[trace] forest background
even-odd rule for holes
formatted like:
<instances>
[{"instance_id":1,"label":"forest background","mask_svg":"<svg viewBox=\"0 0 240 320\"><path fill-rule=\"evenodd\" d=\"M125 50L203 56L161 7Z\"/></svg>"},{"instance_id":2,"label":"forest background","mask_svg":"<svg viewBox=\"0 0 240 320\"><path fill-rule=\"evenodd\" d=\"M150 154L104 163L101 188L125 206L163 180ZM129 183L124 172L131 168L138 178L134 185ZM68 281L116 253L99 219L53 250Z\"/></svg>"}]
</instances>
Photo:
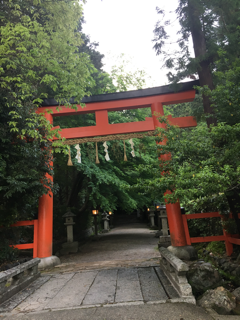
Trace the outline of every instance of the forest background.
<instances>
[{"instance_id":1,"label":"forest background","mask_svg":"<svg viewBox=\"0 0 240 320\"><path fill-rule=\"evenodd\" d=\"M240 90L240 63L239 59L240 41L239 0L221 1L179 0L177 14L180 25L178 44L180 50L171 56L164 50L169 38L167 30L172 21L165 19L166 13L158 8L159 20L156 24L153 43L156 53L164 58L165 66L170 69L169 82L173 84L183 80L199 78L198 93L195 102L165 107L165 115L181 116L194 115L198 121L197 128L181 130L168 124L165 117L160 120L166 123L166 128L161 130L161 139L167 138L166 146L156 147L155 138L134 139L136 158L130 156L130 145L127 144L128 162L123 161L123 144L118 141L112 141L108 143L111 162L105 162L103 148L99 150L100 165L95 164L95 151L93 143L81 145L82 164L78 164L74 157L77 149L71 147L73 167L66 167L68 151L62 146L61 141L50 143L52 136L58 134L44 118L35 112L43 99L53 97L60 103L67 105L72 96L79 104L84 96L143 88L145 74L141 70L125 73L124 64L115 66L110 74L103 71L102 55L97 49L98 43L91 43L90 38L82 33L83 13L82 4L72 1L40 1L36 0L6 1L1 2L1 31L0 58L1 87L0 120L0 225L5 227L0 231L6 235L9 225L20 220L32 219L37 216L38 198L50 188L54 191L54 227L55 237L59 237L64 230L62 216L70 205L75 214L78 228L85 229L91 222L91 208L96 207L106 210L130 212L136 209L144 209L155 201L162 201L165 190L171 190L172 194L165 197L167 201L179 200L189 213L198 212L219 211L226 215L232 210L236 221L228 227L240 232L240 224L236 214L240 211L240 188L239 184L240 162L239 154L240 148L239 102ZM110 124L143 120L152 113L149 109L109 113ZM53 124L65 127L93 125L96 119L91 115L60 118ZM165 174L161 176L157 155L172 152L169 162L164 162ZM10 239L3 234L0 247L7 249ZM54 152L54 173L51 165L51 157L49 151L52 147ZM54 184L45 178L45 173L54 174ZM193 41L195 58L190 55L190 37Z\"/></svg>"}]
</instances>

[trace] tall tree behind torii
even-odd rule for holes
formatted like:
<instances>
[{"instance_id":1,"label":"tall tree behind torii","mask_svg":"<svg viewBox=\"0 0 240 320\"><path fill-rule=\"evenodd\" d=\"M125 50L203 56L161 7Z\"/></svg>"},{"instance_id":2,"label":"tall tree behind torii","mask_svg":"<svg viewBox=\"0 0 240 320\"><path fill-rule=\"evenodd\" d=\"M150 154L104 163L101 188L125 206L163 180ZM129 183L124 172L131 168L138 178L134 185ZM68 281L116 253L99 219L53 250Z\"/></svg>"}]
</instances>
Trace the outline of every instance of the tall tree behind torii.
<instances>
[{"instance_id":1,"label":"tall tree behind torii","mask_svg":"<svg viewBox=\"0 0 240 320\"><path fill-rule=\"evenodd\" d=\"M177 41L180 51L172 53L167 47L167 42L170 38L167 32L167 28L172 22L166 19L164 10L157 8L158 13L161 15L161 21L158 21L154 30L154 48L157 54L164 56L164 66L172 70L168 74L169 82L176 83L188 77L193 78L198 75L201 87L206 85L212 90L214 87L214 77L212 70L216 67L215 62L219 57L218 50L222 49L228 52L230 59L235 57L240 52L239 37L239 23L238 18L240 7L240 0L223 1L215 0L180 0L176 12L181 28L178 32L179 37ZM205 114L209 115L206 120L208 125L216 124L217 120L214 114L214 110L211 106L211 102L208 96L203 95L203 104ZM192 36L195 58L191 57L189 46L190 46L189 39ZM233 50L233 42L234 44L234 53Z\"/></svg>"}]
</instances>

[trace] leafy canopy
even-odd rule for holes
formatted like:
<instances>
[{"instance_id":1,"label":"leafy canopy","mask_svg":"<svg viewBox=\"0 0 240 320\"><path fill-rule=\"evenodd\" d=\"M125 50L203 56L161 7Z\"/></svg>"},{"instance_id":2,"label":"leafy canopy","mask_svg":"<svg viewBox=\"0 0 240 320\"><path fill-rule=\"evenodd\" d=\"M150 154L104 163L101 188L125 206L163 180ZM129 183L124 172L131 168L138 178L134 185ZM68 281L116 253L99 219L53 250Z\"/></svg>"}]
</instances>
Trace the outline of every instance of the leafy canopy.
<instances>
[{"instance_id":1,"label":"leafy canopy","mask_svg":"<svg viewBox=\"0 0 240 320\"><path fill-rule=\"evenodd\" d=\"M81 34L76 30L82 14L82 6L79 2L63 0L49 1L25 0L23 1L5 1L1 2L0 27L1 36L0 51L0 132L0 195L1 219L0 224L9 224L20 219L32 218L36 212L38 197L47 192L49 188L53 188L51 181L45 178L45 173L52 173L52 160L50 139L58 133L51 129L52 125L41 115L36 113L37 109L43 98L53 97L60 103L66 104L73 95L78 103L84 96L89 94L88 88L92 86L94 82L91 76L94 68L87 54L77 52L82 43Z\"/></svg>"}]
</instances>

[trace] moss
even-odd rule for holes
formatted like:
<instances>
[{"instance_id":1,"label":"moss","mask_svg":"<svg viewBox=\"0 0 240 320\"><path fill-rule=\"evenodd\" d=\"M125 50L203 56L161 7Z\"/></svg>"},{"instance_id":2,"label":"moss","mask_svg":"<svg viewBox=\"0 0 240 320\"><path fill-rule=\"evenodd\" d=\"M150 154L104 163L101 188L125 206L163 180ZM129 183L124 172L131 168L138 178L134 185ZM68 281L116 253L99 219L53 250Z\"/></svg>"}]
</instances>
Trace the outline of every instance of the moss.
<instances>
[{"instance_id":1,"label":"moss","mask_svg":"<svg viewBox=\"0 0 240 320\"><path fill-rule=\"evenodd\" d=\"M221 276L227 280L232 282L236 287L239 287L240 285L240 281L239 277L235 276L232 275L227 272L223 271L225 270L220 269L218 270Z\"/></svg>"},{"instance_id":2,"label":"moss","mask_svg":"<svg viewBox=\"0 0 240 320\"><path fill-rule=\"evenodd\" d=\"M233 315L240 315L240 303L237 303L237 307L232 311Z\"/></svg>"},{"instance_id":3,"label":"moss","mask_svg":"<svg viewBox=\"0 0 240 320\"><path fill-rule=\"evenodd\" d=\"M211 242L207 245L206 250L207 250L213 253L213 254L217 254L220 255L224 254L226 250L225 245L223 241L214 241L212 242Z\"/></svg>"}]
</instances>

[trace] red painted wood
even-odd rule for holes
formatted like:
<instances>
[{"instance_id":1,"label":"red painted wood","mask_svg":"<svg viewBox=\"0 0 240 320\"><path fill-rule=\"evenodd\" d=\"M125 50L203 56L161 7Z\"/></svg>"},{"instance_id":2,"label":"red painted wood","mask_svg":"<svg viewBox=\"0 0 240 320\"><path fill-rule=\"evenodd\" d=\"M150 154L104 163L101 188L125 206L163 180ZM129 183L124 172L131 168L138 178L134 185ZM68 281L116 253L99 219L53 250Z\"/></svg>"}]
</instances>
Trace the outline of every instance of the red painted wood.
<instances>
[{"instance_id":1,"label":"red painted wood","mask_svg":"<svg viewBox=\"0 0 240 320\"><path fill-rule=\"evenodd\" d=\"M36 220L32 220L30 221L20 221L15 223L10 226L12 227L23 226L27 226L34 225L34 221L38 221Z\"/></svg>"},{"instance_id":2,"label":"red painted wood","mask_svg":"<svg viewBox=\"0 0 240 320\"><path fill-rule=\"evenodd\" d=\"M230 234L229 235L223 227L223 234L225 238L225 242L226 252L228 256L231 256L233 252L233 247L232 243L229 242L229 238ZM223 218L222 219L223 221Z\"/></svg>"},{"instance_id":3,"label":"red painted wood","mask_svg":"<svg viewBox=\"0 0 240 320\"><path fill-rule=\"evenodd\" d=\"M28 249L33 249L34 246L33 243L29 243L31 244L25 244L11 245L10 246L14 248L18 248L19 250Z\"/></svg>"},{"instance_id":4,"label":"red painted wood","mask_svg":"<svg viewBox=\"0 0 240 320\"><path fill-rule=\"evenodd\" d=\"M147 118L147 120L145 121L127 123L109 124L106 123L106 119L103 118L105 122L101 125L91 126L87 127L69 128L63 129L59 132L61 136L62 137L66 137L64 138L68 139L91 137L109 135L129 133L143 132L150 131L154 131L155 129L153 123L152 118ZM100 117L99 117L97 121L99 121Z\"/></svg>"},{"instance_id":5,"label":"red painted wood","mask_svg":"<svg viewBox=\"0 0 240 320\"><path fill-rule=\"evenodd\" d=\"M184 229L183 222L181 215L181 211L179 201L175 203L166 204L166 209L168 218L169 230L170 230L171 242L172 246L176 246L177 247L182 246L186 246L187 244L186 237ZM169 193L169 191L166 191L166 193Z\"/></svg>"},{"instance_id":6,"label":"red painted wood","mask_svg":"<svg viewBox=\"0 0 240 320\"><path fill-rule=\"evenodd\" d=\"M191 245L191 240L189 232L189 228L188 227L186 215L182 215L183 224L186 238L187 244L187 245Z\"/></svg>"},{"instance_id":7,"label":"red painted wood","mask_svg":"<svg viewBox=\"0 0 240 320\"><path fill-rule=\"evenodd\" d=\"M67 108L63 106L58 107L54 106L51 106L38 108L38 113L44 113L48 110L52 110L54 116L60 116L67 115L88 113L92 113L96 111L105 110L114 111L112 110L118 111L126 109L133 109L150 107L152 103L157 103L159 102L165 105L177 103L190 102L195 98L195 90L191 90L184 92L167 94L145 97L135 98L120 100L101 102L90 103L86 103L86 107L82 107L79 105L77 105L77 112L73 109ZM57 109L61 109L58 111Z\"/></svg>"},{"instance_id":8,"label":"red painted wood","mask_svg":"<svg viewBox=\"0 0 240 320\"><path fill-rule=\"evenodd\" d=\"M221 236L213 236L199 237L195 237L191 238L191 242L194 243L204 242L219 241L225 241L225 236L223 235Z\"/></svg>"},{"instance_id":9,"label":"red painted wood","mask_svg":"<svg viewBox=\"0 0 240 320\"><path fill-rule=\"evenodd\" d=\"M180 128L193 127L197 126L197 123L194 117L190 116L188 117L184 117L172 118L171 114L170 116L168 116L169 123L172 125L180 127Z\"/></svg>"},{"instance_id":10,"label":"red painted wood","mask_svg":"<svg viewBox=\"0 0 240 320\"><path fill-rule=\"evenodd\" d=\"M232 244L240 245L240 240L238 235L231 235L226 232L227 231L223 229L223 236L218 236L198 237L190 238L190 242L189 240L189 231L187 223L188 218L189 219L198 219L205 218L218 217L222 219L226 218L218 213L220 212L211 212L209 213L203 213L186 215L182 215L182 218L184 226L187 241L188 245L191 241L191 243L205 242L218 241L225 241L226 252L228 256L231 256L233 252L233 246ZM233 218L231 213L229 218ZM240 216L240 212L238 215Z\"/></svg>"},{"instance_id":11,"label":"red painted wood","mask_svg":"<svg viewBox=\"0 0 240 320\"><path fill-rule=\"evenodd\" d=\"M239 235L237 234L229 234L228 236L232 238L234 238L238 239L239 237Z\"/></svg>"},{"instance_id":12,"label":"red painted wood","mask_svg":"<svg viewBox=\"0 0 240 320\"><path fill-rule=\"evenodd\" d=\"M88 103L83 109L79 104L76 110L68 108L63 106L59 108L52 106L39 108L37 113L44 113L46 118L51 124L54 116L62 116L82 114L95 112L96 126L77 128L62 129L60 135L68 139L120 134L150 131L154 131L156 127L164 127L157 119L157 115L153 114L154 110L160 112L163 116L163 105L193 101L195 97L195 89L184 92L158 95L154 96L102 102ZM38 242L38 246L37 253L40 258L51 256L52 252L53 202L53 195L51 193L42 196L39 200ZM179 202L172 204L167 204L167 212L169 220L169 226L173 245L178 246L182 246L186 245L186 241ZM145 121L129 123L113 124L110 125L108 121L108 111L116 111L130 109L145 108L151 106L153 118L146 118ZM196 121L191 117L176 119L169 117L170 123L183 127L189 127L196 126ZM52 110L52 114L47 113L47 110ZM162 158L169 159L169 154ZM48 178L53 179L49 175Z\"/></svg>"},{"instance_id":13,"label":"red painted wood","mask_svg":"<svg viewBox=\"0 0 240 320\"><path fill-rule=\"evenodd\" d=\"M36 258L37 257L38 243L38 220L34 220L34 230L33 245L33 258Z\"/></svg>"},{"instance_id":14,"label":"red painted wood","mask_svg":"<svg viewBox=\"0 0 240 320\"><path fill-rule=\"evenodd\" d=\"M141 132L152 131L156 130L153 123L153 119L148 117L145 121L133 122L127 123L109 124L106 110L96 112L96 126L81 127L73 128L67 128L63 129L59 132L61 136L67 139L81 138L98 136L119 134ZM185 117L188 119L180 118L172 118L170 121L171 124L177 125L182 128L188 127L192 127L196 125L196 121L191 117Z\"/></svg>"},{"instance_id":15,"label":"red painted wood","mask_svg":"<svg viewBox=\"0 0 240 320\"><path fill-rule=\"evenodd\" d=\"M220 214L218 213L220 212L208 212L210 213L205 213L191 214L187 214L186 217L188 219L195 219L206 218L217 217L221 218Z\"/></svg>"},{"instance_id":16,"label":"red painted wood","mask_svg":"<svg viewBox=\"0 0 240 320\"><path fill-rule=\"evenodd\" d=\"M95 113L96 125L99 129L102 128L104 129L105 126L109 126L108 115L108 111L106 110L102 110L104 111L96 111Z\"/></svg>"},{"instance_id":17,"label":"red painted wood","mask_svg":"<svg viewBox=\"0 0 240 320\"><path fill-rule=\"evenodd\" d=\"M230 213L229 217L233 219L233 215L234 214ZM240 217L240 212L238 215L239 219Z\"/></svg>"},{"instance_id":18,"label":"red painted wood","mask_svg":"<svg viewBox=\"0 0 240 320\"><path fill-rule=\"evenodd\" d=\"M228 237L228 241L233 244L240 245L240 239L237 239L232 237Z\"/></svg>"},{"instance_id":19,"label":"red painted wood","mask_svg":"<svg viewBox=\"0 0 240 320\"><path fill-rule=\"evenodd\" d=\"M23 244L14 245L10 245L10 247L17 248L20 250L25 249L33 249L33 258L36 258L37 256L38 235L38 220L33 220L29 221L20 221L15 223L10 226L12 227L25 226L29 226L33 225L34 226L33 237L33 243Z\"/></svg>"},{"instance_id":20,"label":"red painted wood","mask_svg":"<svg viewBox=\"0 0 240 320\"><path fill-rule=\"evenodd\" d=\"M38 215L38 247L37 251L38 255L39 258L43 258L48 257L52 255L52 244L53 222L53 196L52 192L50 192L47 194L41 195L43 196L39 198ZM53 177L48 174L47 173L46 177L52 180L53 180Z\"/></svg>"},{"instance_id":21,"label":"red painted wood","mask_svg":"<svg viewBox=\"0 0 240 320\"><path fill-rule=\"evenodd\" d=\"M183 222L181 214L180 204L178 200L176 203L172 203L166 204L166 209L168 220L169 229L170 233L171 241L172 246L177 246L175 247L184 246L187 244ZM165 124L160 122L158 119L161 115L165 115L164 114L163 104L158 101L151 104L151 110L154 127L157 128L157 127L164 128ZM168 160L171 156L170 154L168 154L160 156L160 159L164 160ZM157 143L160 145L164 145L166 144L166 140L161 141L163 142ZM167 190L165 194L171 192Z\"/></svg>"},{"instance_id":22,"label":"red painted wood","mask_svg":"<svg viewBox=\"0 0 240 320\"><path fill-rule=\"evenodd\" d=\"M39 258L43 258L48 257L52 255L52 249L53 227L53 196L52 192L47 193L49 194L44 194L39 198L38 215L38 242L37 255ZM53 122L53 118L52 114L50 114L46 113L45 116L48 121L52 124ZM53 177L48 174L46 174L46 178L51 180L52 181L53 181Z\"/></svg>"},{"instance_id":23,"label":"red painted wood","mask_svg":"<svg viewBox=\"0 0 240 320\"><path fill-rule=\"evenodd\" d=\"M187 219L193 219L206 218L217 217L221 218L222 216L218 213L220 212L210 212L208 213L203 213L189 214L185 215L187 216ZM230 217L232 220L233 216L231 212L229 215L229 219ZM240 212L238 215L240 219Z\"/></svg>"}]
</instances>

